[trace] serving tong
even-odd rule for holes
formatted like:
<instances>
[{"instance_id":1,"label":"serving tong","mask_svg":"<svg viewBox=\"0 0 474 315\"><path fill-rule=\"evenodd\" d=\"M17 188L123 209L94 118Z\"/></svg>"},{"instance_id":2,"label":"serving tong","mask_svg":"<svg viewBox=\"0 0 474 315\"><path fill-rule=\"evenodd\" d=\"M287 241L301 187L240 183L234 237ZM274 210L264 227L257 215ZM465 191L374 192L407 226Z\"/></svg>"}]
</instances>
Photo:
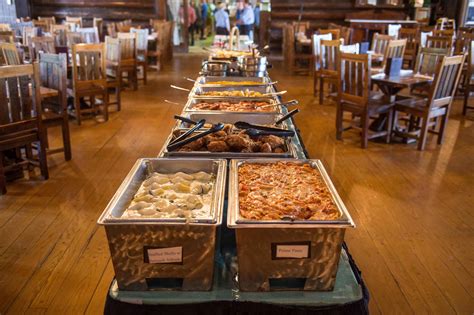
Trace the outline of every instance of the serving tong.
<instances>
[{"instance_id":1,"label":"serving tong","mask_svg":"<svg viewBox=\"0 0 474 315\"><path fill-rule=\"evenodd\" d=\"M216 123L218 124L215 124L209 129L208 130L190 137L177 142L176 141L170 142L170 143L167 147L168 151L174 151L180 148L185 145L195 141L208 135L222 130L224 128L224 124L220 123ZM200 127L192 131L194 132L203 126L200 126ZM178 137L181 138L182 136Z\"/></svg>"}]
</instances>

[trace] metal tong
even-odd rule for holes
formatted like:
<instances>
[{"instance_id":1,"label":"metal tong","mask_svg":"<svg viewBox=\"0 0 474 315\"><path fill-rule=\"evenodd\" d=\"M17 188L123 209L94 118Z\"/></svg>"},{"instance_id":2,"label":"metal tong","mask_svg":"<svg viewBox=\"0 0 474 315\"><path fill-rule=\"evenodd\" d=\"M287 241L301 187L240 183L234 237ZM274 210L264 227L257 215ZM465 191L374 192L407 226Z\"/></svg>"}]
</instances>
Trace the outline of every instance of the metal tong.
<instances>
[{"instance_id":1,"label":"metal tong","mask_svg":"<svg viewBox=\"0 0 474 315\"><path fill-rule=\"evenodd\" d=\"M185 139L178 142L174 141L170 143L167 147L168 151L174 151L187 144L195 141L210 134L220 131L224 128L224 124L220 123L213 125L212 128L211 128L206 131ZM181 135L180 138L182 137Z\"/></svg>"},{"instance_id":2,"label":"metal tong","mask_svg":"<svg viewBox=\"0 0 474 315\"><path fill-rule=\"evenodd\" d=\"M294 132L294 131L278 128L259 125L256 125L241 121L237 121L239 122L234 123L234 126L245 131L247 134L254 137L266 135L273 135L281 137L293 137L295 133Z\"/></svg>"},{"instance_id":3,"label":"metal tong","mask_svg":"<svg viewBox=\"0 0 474 315\"><path fill-rule=\"evenodd\" d=\"M180 117L186 119L188 123L194 124L194 126L184 133L170 142L170 145L174 144L183 140L196 131L204 126L205 122L206 122L205 119L201 119L200 121L196 122L191 120L184 117Z\"/></svg>"}]
</instances>

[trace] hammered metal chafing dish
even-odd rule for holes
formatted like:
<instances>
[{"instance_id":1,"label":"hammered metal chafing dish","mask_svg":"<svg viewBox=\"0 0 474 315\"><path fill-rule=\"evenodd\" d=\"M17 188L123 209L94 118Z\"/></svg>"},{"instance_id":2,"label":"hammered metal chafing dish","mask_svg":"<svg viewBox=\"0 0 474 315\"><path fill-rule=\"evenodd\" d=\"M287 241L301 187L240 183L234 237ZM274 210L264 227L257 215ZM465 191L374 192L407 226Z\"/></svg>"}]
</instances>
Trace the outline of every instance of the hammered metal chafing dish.
<instances>
[{"instance_id":1,"label":"hammered metal chafing dish","mask_svg":"<svg viewBox=\"0 0 474 315\"><path fill-rule=\"evenodd\" d=\"M196 79L196 85L204 85L208 87L221 87L222 85L215 84L214 82L223 81L229 81L239 83L237 82L248 81L255 82L255 86L267 85L271 82L269 78L267 77L245 77L247 78L241 77L227 77L224 79L221 77L203 76L201 76ZM248 84L246 85L242 85L245 86L254 86L249 84Z\"/></svg>"},{"instance_id":2,"label":"hammered metal chafing dish","mask_svg":"<svg viewBox=\"0 0 474 315\"><path fill-rule=\"evenodd\" d=\"M116 278L120 289L130 291L140 291L170 289L197 291L210 290L213 282L214 257L217 229L221 224L226 178L226 160L196 159L154 159L139 159L124 180L98 220L98 224L104 225L107 236ZM215 174L215 183L213 188L211 208L211 217L202 219L168 218L131 218L121 219L121 216L128 206L141 184L148 174L150 167L155 171L165 173L206 171ZM151 251L158 250L177 250L181 252L181 259L172 263L158 262L150 263Z\"/></svg>"},{"instance_id":3,"label":"hammered metal chafing dish","mask_svg":"<svg viewBox=\"0 0 474 315\"><path fill-rule=\"evenodd\" d=\"M208 158L231 159L254 158L260 157L263 158L280 158L285 159L292 158L296 158L297 156L296 150L295 146L290 138L285 138L285 153L272 153L254 152L250 153L238 152L221 152L199 151L169 151L167 148L171 141L186 131L177 129L172 131L161 150L158 156L163 157L180 157Z\"/></svg>"},{"instance_id":4,"label":"hammered metal chafing dish","mask_svg":"<svg viewBox=\"0 0 474 315\"><path fill-rule=\"evenodd\" d=\"M252 124L261 125L273 125L283 115L271 113L265 115L250 113L243 113L237 112L233 113L227 112L223 113L215 112L186 112L182 117L188 118L196 122L202 119L206 119L206 124L217 124L215 123L233 124L239 121L244 121ZM176 129L180 129L185 130L191 128L192 124L177 120ZM288 126L285 121L276 127L284 129L288 129Z\"/></svg>"},{"instance_id":5,"label":"hammered metal chafing dish","mask_svg":"<svg viewBox=\"0 0 474 315\"><path fill-rule=\"evenodd\" d=\"M245 99L237 98L226 98L228 99L216 98L203 97L199 98L189 98L184 108L183 109L183 113L192 112L201 112L218 113L241 114L248 113L262 115L275 114L279 114L283 113L282 107L277 105L280 102L275 98L257 98L253 99L243 98ZM232 111L210 110L200 110L195 108L195 105L202 102L210 103L221 102L231 102L236 103L240 101L247 101L268 102L268 105L276 104L270 111Z\"/></svg>"},{"instance_id":6,"label":"hammered metal chafing dish","mask_svg":"<svg viewBox=\"0 0 474 315\"><path fill-rule=\"evenodd\" d=\"M282 288L287 290L294 289L313 291L329 291L333 289L343 241L346 228L355 227L354 223L331 181L320 160L248 159L250 160L232 160L230 165L229 198L227 217L227 227L235 229L236 235L239 270L238 279L240 289L244 291L268 291L276 289L271 284L279 281L296 279L303 280L299 288ZM340 219L332 221L277 220L273 221L259 220L248 220L241 217L239 209L239 188L238 169L244 163L258 163L262 164L275 163L279 161L301 164L309 163L312 167L318 170L331 193L333 200L341 215ZM279 248L307 254L307 256L295 257L278 257Z\"/></svg>"},{"instance_id":7,"label":"hammered metal chafing dish","mask_svg":"<svg viewBox=\"0 0 474 315\"><path fill-rule=\"evenodd\" d=\"M203 98L224 99L234 99L249 100L263 98L273 98L272 93L276 93L274 87L270 85L248 86L215 86L211 87L203 85L194 86L189 96L190 97L199 99ZM204 93L214 91L218 92L229 91L247 91L256 92L264 94L269 94L271 95L253 96L216 96L204 95Z\"/></svg>"}]
</instances>

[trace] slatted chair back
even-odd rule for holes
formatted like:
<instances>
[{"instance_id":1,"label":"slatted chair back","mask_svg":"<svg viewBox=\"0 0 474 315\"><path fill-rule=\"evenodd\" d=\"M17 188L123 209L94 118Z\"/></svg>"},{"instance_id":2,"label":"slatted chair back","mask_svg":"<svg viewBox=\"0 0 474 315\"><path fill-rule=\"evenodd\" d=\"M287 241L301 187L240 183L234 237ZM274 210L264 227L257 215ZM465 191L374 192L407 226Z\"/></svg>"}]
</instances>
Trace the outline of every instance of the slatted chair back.
<instances>
[{"instance_id":1,"label":"slatted chair back","mask_svg":"<svg viewBox=\"0 0 474 315\"><path fill-rule=\"evenodd\" d=\"M404 60L408 61L410 69L411 67L412 69L419 47L420 43L419 32L417 28L402 28L399 30L399 34L398 38L401 39L406 39L407 41L405 49Z\"/></svg>"},{"instance_id":2,"label":"slatted chair back","mask_svg":"<svg viewBox=\"0 0 474 315\"><path fill-rule=\"evenodd\" d=\"M427 36L427 38L426 47L431 48L444 48L444 49L453 47L452 46L452 44L453 38L449 36Z\"/></svg>"},{"instance_id":3,"label":"slatted chair back","mask_svg":"<svg viewBox=\"0 0 474 315\"><path fill-rule=\"evenodd\" d=\"M433 76L437 69L438 64L440 64L443 58L449 55L448 49L436 48L421 48L417 57L416 63L415 65L414 72L419 74Z\"/></svg>"},{"instance_id":4,"label":"slatted chair back","mask_svg":"<svg viewBox=\"0 0 474 315\"><path fill-rule=\"evenodd\" d=\"M49 36L45 36L41 37L32 37L30 41L29 52L31 61L36 61L40 53L44 53L53 54L56 52L55 45L55 40L53 37Z\"/></svg>"},{"instance_id":5,"label":"slatted chair back","mask_svg":"<svg viewBox=\"0 0 474 315\"><path fill-rule=\"evenodd\" d=\"M114 38L117 37L117 32L116 23L108 23L106 26L107 32L107 36L114 37Z\"/></svg>"},{"instance_id":6,"label":"slatted chair back","mask_svg":"<svg viewBox=\"0 0 474 315\"><path fill-rule=\"evenodd\" d=\"M119 63L121 58L120 51L120 39L109 36L105 36L106 54L106 62L110 62L118 64Z\"/></svg>"},{"instance_id":7,"label":"slatted chair back","mask_svg":"<svg viewBox=\"0 0 474 315\"><path fill-rule=\"evenodd\" d=\"M55 46L58 47L64 47L68 46L68 40L67 36L68 32L67 29L53 29L54 26L52 26L52 31L51 33L55 41ZM63 26L65 25L61 25L59 26Z\"/></svg>"},{"instance_id":8,"label":"slatted chair back","mask_svg":"<svg viewBox=\"0 0 474 315\"><path fill-rule=\"evenodd\" d=\"M9 66L17 65L21 65L23 62L18 51L16 44L12 43L0 43L0 65L11 65Z\"/></svg>"},{"instance_id":9,"label":"slatted chair back","mask_svg":"<svg viewBox=\"0 0 474 315\"><path fill-rule=\"evenodd\" d=\"M146 55L148 47L148 29L142 29L132 28L131 27L130 32L136 34L136 42L137 50L140 55Z\"/></svg>"},{"instance_id":10,"label":"slatted chair back","mask_svg":"<svg viewBox=\"0 0 474 315\"><path fill-rule=\"evenodd\" d=\"M339 40L341 37L341 30L339 29L320 29L319 32L320 35L331 34L332 38L332 40Z\"/></svg>"},{"instance_id":11,"label":"slatted chair back","mask_svg":"<svg viewBox=\"0 0 474 315\"><path fill-rule=\"evenodd\" d=\"M433 30L433 36L441 36L454 37L455 33L453 29L439 30L435 30L437 29Z\"/></svg>"},{"instance_id":12,"label":"slatted chair back","mask_svg":"<svg viewBox=\"0 0 474 315\"><path fill-rule=\"evenodd\" d=\"M76 31L77 28L82 28L83 26L83 22L82 17L72 17L66 16L65 24L68 24L71 29L69 30L74 31Z\"/></svg>"},{"instance_id":13,"label":"slatted chair back","mask_svg":"<svg viewBox=\"0 0 474 315\"><path fill-rule=\"evenodd\" d=\"M81 34L82 38L82 43L92 44L96 43L100 43L100 40L98 31L97 27L90 27L88 28L78 28L77 27L76 32Z\"/></svg>"},{"instance_id":14,"label":"slatted chair back","mask_svg":"<svg viewBox=\"0 0 474 315\"><path fill-rule=\"evenodd\" d=\"M340 72L338 88L338 103L345 102L353 104L358 107L363 108L368 106L370 81L371 67L369 57L367 54L354 54L340 53L339 63L340 65Z\"/></svg>"},{"instance_id":15,"label":"slatted chair back","mask_svg":"<svg viewBox=\"0 0 474 315\"><path fill-rule=\"evenodd\" d=\"M11 26L8 24L4 23L0 23L0 31L9 31L11 30Z\"/></svg>"},{"instance_id":16,"label":"slatted chair back","mask_svg":"<svg viewBox=\"0 0 474 315\"><path fill-rule=\"evenodd\" d=\"M67 112L67 54L56 54L40 53L38 59L40 70L40 78L41 86L48 88L53 89L58 91L58 102L59 108L54 108L55 112Z\"/></svg>"},{"instance_id":17,"label":"slatted chair back","mask_svg":"<svg viewBox=\"0 0 474 315\"><path fill-rule=\"evenodd\" d=\"M402 25L400 24L390 24L388 25L387 34L394 37L394 39L399 39L399 32L402 27Z\"/></svg>"},{"instance_id":18,"label":"slatted chair back","mask_svg":"<svg viewBox=\"0 0 474 315\"><path fill-rule=\"evenodd\" d=\"M457 55L465 53L469 53L470 49L471 43L474 39L474 34L472 33L462 33L462 35L456 38L454 50L454 55Z\"/></svg>"},{"instance_id":19,"label":"slatted chair back","mask_svg":"<svg viewBox=\"0 0 474 315\"><path fill-rule=\"evenodd\" d=\"M30 131L34 132L39 129L41 122L38 115L41 103L39 89L40 85L39 78L39 69L37 64L30 64L26 65L21 65L0 67L0 150L8 149L8 145L9 141L8 136L17 133L26 133L25 137L29 136L26 132ZM32 82L32 93L30 93L29 83Z\"/></svg>"},{"instance_id":20,"label":"slatted chair back","mask_svg":"<svg viewBox=\"0 0 474 315\"><path fill-rule=\"evenodd\" d=\"M39 28L35 27L29 27L27 26L23 28L23 35L22 33L23 41L23 45L27 47L29 47L29 42L31 37L35 37L40 36Z\"/></svg>"},{"instance_id":21,"label":"slatted chair back","mask_svg":"<svg viewBox=\"0 0 474 315\"><path fill-rule=\"evenodd\" d=\"M293 21L292 23L293 29L295 34L301 33L306 34L310 28L310 23L309 21L303 22L299 21Z\"/></svg>"},{"instance_id":22,"label":"slatted chair back","mask_svg":"<svg viewBox=\"0 0 474 315\"><path fill-rule=\"evenodd\" d=\"M72 46L72 61L73 87L76 89L81 89L88 88L95 85L106 86L105 45L101 43L99 44L77 44Z\"/></svg>"},{"instance_id":23,"label":"slatted chair back","mask_svg":"<svg viewBox=\"0 0 474 315\"><path fill-rule=\"evenodd\" d=\"M51 32L51 26L55 25L56 24L56 20L54 16L48 17L43 17L39 16L38 19L40 21L45 21L47 23L48 27L48 32Z\"/></svg>"},{"instance_id":24,"label":"slatted chair back","mask_svg":"<svg viewBox=\"0 0 474 315\"><path fill-rule=\"evenodd\" d=\"M340 52L343 53L348 53L359 54L360 50L360 44L358 43L350 45L340 45Z\"/></svg>"},{"instance_id":25,"label":"slatted chair back","mask_svg":"<svg viewBox=\"0 0 474 315\"><path fill-rule=\"evenodd\" d=\"M71 50L72 48L72 46L76 44L80 44L83 43L83 38L81 33L75 32L67 32L66 36L67 38L67 45Z\"/></svg>"},{"instance_id":26,"label":"slatted chair back","mask_svg":"<svg viewBox=\"0 0 474 315\"><path fill-rule=\"evenodd\" d=\"M117 35L120 42L120 49L121 61L122 65L127 64L136 64L137 49L136 42L137 37L135 33L123 33L119 32Z\"/></svg>"},{"instance_id":27,"label":"slatted chair back","mask_svg":"<svg viewBox=\"0 0 474 315\"><path fill-rule=\"evenodd\" d=\"M48 33L50 30L50 25L47 21L43 20L33 20L33 25L39 29L41 34L46 33Z\"/></svg>"},{"instance_id":28,"label":"slatted chair back","mask_svg":"<svg viewBox=\"0 0 474 315\"><path fill-rule=\"evenodd\" d=\"M104 22L102 18L93 18L93 27L97 28L99 37L99 40L102 41L104 40Z\"/></svg>"},{"instance_id":29,"label":"slatted chair back","mask_svg":"<svg viewBox=\"0 0 474 315\"><path fill-rule=\"evenodd\" d=\"M322 40L328 40L328 41L332 40L332 34L328 33L323 35L317 34L313 34L311 39L312 41L312 45L313 61L316 72L317 71L319 70L320 64L321 43ZM286 46L285 49L286 51Z\"/></svg>"},{"instance_id":30,"label":"slatted chair back","mask_svg":"<svg viewBox=\"0 0 474 315\"><path fill-rule=\"evenodd\" d=\"M372 51L376 54L384 55L387 47L390 41L396 39L392 36L376 33L375 33L373 37L371 48Z\"/></svg>"},{"instance_id":31,"label":"slatted chair back","mask_svg":"<svg viewBox=\"0 0 474 315\"><path fill-rule=\"evenodd\" d=\"M403 58L405 52L407 40L405 39L401 39L399 40L393 40L389 41L388 45L386 48L384 56L382 63L382 67L385 68L388 59L391 58Z\"/></svg>"},{"instance_id":32,"label":"slatted chair back","mask_svg":"<svg viewBox=\"0 0 474 315\"><path fill-rule=\"evenodd\" d=\"M328 25L328 29L339 29L340 31L340 39L343 39L344 43L344 44L348 44L351 42L351 38L353 33L353 29L349 27L342 26L334 23L329 23Z\"/></svg>"},{"instance_id":33,"label":"slatted chair back","mask_svg":"<svg viewBox=\"0 0 474 315\"><path fill-rule=\"evenodd\" d=\"M338 71L338 66L340 50L339 48L340 44L340 40L332 40L328 41L322 39L320 49L320 57L319 61L320 63L320 67L319 71L323 74L333 75L337 75Z\"/></svg>"},{"instance_id":34,"label":"slatted chair back","mask_svg":"<svg viewBox=\"0 0 474 315\"><path fill-rule=\"evenodd\" d=\"M129 32L131 28L132 20L128 19L129 20L126 20L119 22L116 23L116 28L117 32L129 33L127 32Z\"/></svg>"},{"instance_id":35,"label":"slatted chair back","mask_svg":"<svg viewBox=\"0 0 474 315\"><path fill-rule=\"evenodd\" d=\"M10 31L12 30L8 31L0 31L0 42L14 43L15 41L15 35L14 31Z\"/></svg>"},{"instance_id":36,"label":"slatted chair back","mask_svg":"<svg viewBox=\"0 0 474 315\"><path fill-rule=\"evenodd\" d=\"M429 108L431 109L443 106L450 106L454 98L460 78L465 57L465 55L458 55L460 56L444 57L441 63L437 65L437 70L431 88L429 99Z\"/></svg>"}]
</instances>

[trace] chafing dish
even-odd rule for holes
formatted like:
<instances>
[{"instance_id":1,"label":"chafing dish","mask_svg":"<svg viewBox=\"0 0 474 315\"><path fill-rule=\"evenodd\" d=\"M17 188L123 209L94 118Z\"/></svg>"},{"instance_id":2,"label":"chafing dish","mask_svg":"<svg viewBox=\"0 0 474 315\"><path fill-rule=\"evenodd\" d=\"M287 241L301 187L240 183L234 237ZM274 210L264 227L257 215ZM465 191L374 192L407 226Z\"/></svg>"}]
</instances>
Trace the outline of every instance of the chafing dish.
<instances>
[{"instance_id":1,"label":"chafing dish","mask_svg":"<svg viewBox=\"0 0 474 315\"><path fill-rule=\"evenodd\" d=\"M197 78L196 83L197 85L216 86L223 86L215 84L215 82L222 81L229 81L238 83L239 82L246 81L250 81L255 82L255 86L261 85L265 85L269 83L270 83L270 79L267 77L245 77L247 78L241 77L227 77L224 79L221 77L203 76L201 76ZM243 86L253 86L248 84Z\"/></svg>"},{"instance_id":2,"label":"chafing dish","mask_svg":"<svg viewBox=\"0 0 474 315\"><path fill-rule=\"evenodd\" d=\"M271 93L275 93L275 88L271 85L247 86L216 86L196 85L192 90L189 96L193 98L207 98L226 99L230 98L241 99L245 99L272 98ZM269 94L271 95L251 96L216 96L204 95L204 93L214 91L218 92L231 91L242 91L257 92L263 94Z\"/></svg>"},{"instance_id":3,"label":"chafing dish","mask_svg":"<svg viewBox=\"0 0 474 315\"><path fill-rule=\"evenodd\" d=\"M158 156L161 157L183 157L206 158L234 159L249 158L255 158L259 157L264 158L282 158L284 159L297 157L296 147L295 146L290 138L284 139L284 153L274 153L254 152L250 153L242 152L221 152L199 151L170 151L166 148L173 140L185 132L186 131L177 129L172 131L161 150Z\"/></svg>"},{"instance_id":4,"label":"chafing dish","mask_svg":"<svg viewBox=\"0 0 474 315\"><path fill-rule=\"evenodd\" d=\"M226 113L206 112L186 112L183 116L197 122L202 119L206 119L206 124L215 124L220 122L226 124L232 124L238 121L243 121L254 124L261 125L273 125L282 115L272 113L265 115L250 113L241 113L237 112L235 113L224 112ZM178 120L176 126L177 129L188 129L193 126L188 123ZM288 129L286 122L283 122L277 127L285 129Z\"/></svg>"},{"instance_id":5,"label":"chafing dish","mask_svg":"<svg viewBox=\"0 0 474 315\"><path fill-rule=\"evenodd\" d=\"M238 169L244 163L275 163L283 159L251 159L249 160L232 160L230 165L229 200L227 216L227 226L236 230L237 249L239 268L238 280L240 289L244 291L269 291L275 289L272 284L280 282L285 279L303 279L300 287L291 289L319 291L328 291L333 289L345 231L346 228L355 227L354 223L331 181L320 160L283 160L286 162L302 164L307 163L319 171L331 194L333 200L341 215L338 220L330 221L275 220L277 221L248 220L240 216L239 205L239 188Z\"/></svg>"},{"instance_id":6,"label":"chafing dish","mask_svg":"<svg viewBox=\"0 0 474 315\"><path fill-rule=\"evenodd\" d=\"M229 71L230 63L225 61L204 61L202 65L202 72L206 74L206 75L223 77L227 76L227 72Z\"/></svg>"},{"instance_id":7,"label":"chafing dish","mask_svg":"<svg viewBox=\"0 0 474 315\"><path fill-rule=\"evenodd\" d=\"M198 290L210 290L212 286L214 257L216 238L216 232L222 221L222 212L224 197L226 173L226 160L197 159L139 159L135 164L114 195L97 222L105 227L113 264L118 284L121 290L136 291L158 290L163 289ZM130 203L137 190L151 169L160 173L191 172L203 171L215 174L215 181L212 194L211 213L209 218L194 219L176 218L120 218Z\"/></svg>"},{"instance_id":8,"label":"chafing dish","mask_svg":"<svg viewBox=\"0 0 474 315\"><path fill-rule=\"evenodd\" d=\"M229 98L225 99L219 98L208 98L202 97L200 98L189 98L183 110L184 113L191 112L198 112L221 113L243 113L241 114L248 113L263 115L274 114L278 114L282 113L282 106L275 105L279 103L276 98L257 98L253 99ZM231 111L209 110L202 110L196 109L195 105L204 102L208 103L223 102L223 101L230 102L238 102L243 100L248 101L255 101L268 102L268 105L276 104L272 107L269 107L268 110L262 111Z\"/></svg>"}]
</instances>

